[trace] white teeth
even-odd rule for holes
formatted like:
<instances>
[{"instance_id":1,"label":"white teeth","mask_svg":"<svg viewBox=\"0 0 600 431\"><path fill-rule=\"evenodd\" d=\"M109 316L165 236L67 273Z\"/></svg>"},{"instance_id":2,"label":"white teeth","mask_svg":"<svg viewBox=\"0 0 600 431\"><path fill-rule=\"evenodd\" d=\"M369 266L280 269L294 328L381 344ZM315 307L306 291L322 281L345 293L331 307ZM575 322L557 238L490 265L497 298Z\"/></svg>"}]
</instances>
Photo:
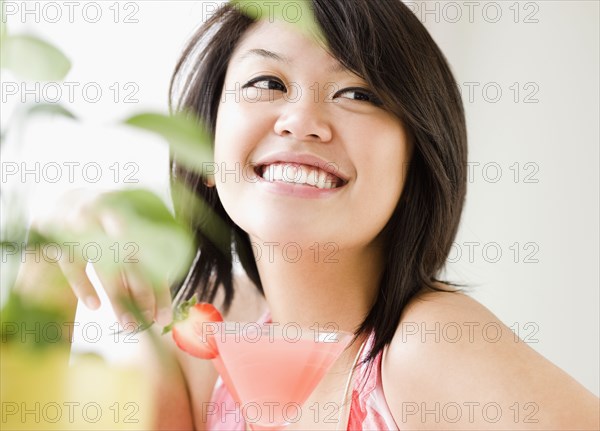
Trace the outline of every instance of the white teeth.
<instances>
[{"instance_id":1,"label":"white teeth","mask_svg":"<svg viewBox=\"0 0 600 431\"><path fill-rule=\"evenodd\" d=\"M310 174L309 170L307 169L300 168L299 170L299 174L298 183L303 184L311 184L309 180Z\"/></svg>"},{"instance_id":2,"label":"white teeth","mask_svg":"<svg viewBox=\"0 0 600 431\"><path fill-rule=\"evenodd\" d=\"M282 181L284 180L284 175L283 166L281 165L274 165L273 168L273 180L277 180Z\"/></svg>"},{"instance_id":3,"label":"white teeth","mask_svg":"<svg viewBox=\"0 0 600 431\"><path fill-rule=\"evenodd\" d=\"M312 166L283 163L275 163L264 167L262 171L262 178L270 182L281 181L296 184L304 184L323 189L337 188L338 178L331 174Z\"/></svg>"},{"instance_id":4,"label":"white teeth","mask_svg":"<svg viewBox=\"0 0 600 431\"><path fill-rule=\"evenodd\" d=\"M319 169L310 167L306 169L307 175L307 184L309 184L316 187L318 183L319 177Z\"/></svg>"},{"instance_id":5,"label":"white teeth","mask_svg":"<svg viewBox=\"0 0 600 431\"><path fill-rule=\"evenodd\" d=\"M325 188L327 177L327 173L323 171L319 172L319 178L318 180L317 187L322 189Z\"/></svg>"},{"instance_id":6,"label":"white teeth","mask_svg":"<svg viewBox=\"0 0 600 431\"><path fill-rule=\"evenodd\" d=\"M284 180L287 182L291 182L295 183L299 181L301 173L302 172L299 172L298 166L292 165L284 165Z\"/></svg>"},{"instance_id":7,"label":"white teeth","mask_svg":"<svg viewBox=\"0 0 600 431\"><path fill-rule=\"evenodd\" d=\"M273 180L273 169L274 165L270 165L268 166L263 168L262 177L267 181L272 182Z\"/></svg>"}]
</instances>

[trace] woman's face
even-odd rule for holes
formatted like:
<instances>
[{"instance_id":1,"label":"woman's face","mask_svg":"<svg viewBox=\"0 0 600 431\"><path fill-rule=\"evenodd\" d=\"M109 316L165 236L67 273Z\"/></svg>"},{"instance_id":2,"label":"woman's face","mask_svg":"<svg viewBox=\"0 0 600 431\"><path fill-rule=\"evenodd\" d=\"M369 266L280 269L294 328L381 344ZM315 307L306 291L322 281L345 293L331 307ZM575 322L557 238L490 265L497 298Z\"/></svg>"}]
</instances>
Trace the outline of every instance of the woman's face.
<instances>
[{"instance_id":1,"label":"woman's face","mask_svg":"<svg viewBox=\"0 0 600 431\"><path fill-rule=\"evenodd\" d=\"M370 244L388 221L401 195L409 154L407 136L399 120L379 106L364 80L344 68L326 51L291 25L283 22L270 23L263 20L250 28L236 47L229 65L217 118L215 145L215 181L222 204L234 222L251 235L252 241L286 243L295 242L306 247L331 243L340 249L361 248Z\"/></svg>"}]
</instances>

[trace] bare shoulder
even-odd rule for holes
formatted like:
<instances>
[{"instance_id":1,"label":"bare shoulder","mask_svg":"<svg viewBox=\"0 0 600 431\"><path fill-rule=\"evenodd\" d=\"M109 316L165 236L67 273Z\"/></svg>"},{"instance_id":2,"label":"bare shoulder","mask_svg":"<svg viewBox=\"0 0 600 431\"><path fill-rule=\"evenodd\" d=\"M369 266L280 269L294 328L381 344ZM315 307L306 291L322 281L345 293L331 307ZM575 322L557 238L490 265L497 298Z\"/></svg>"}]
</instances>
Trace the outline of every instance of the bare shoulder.
<instances>
[{"instance_id":1,"label":"bare shoulder","mask_svg":"<svg viewBox=\"0 0 600 431\"><path fill-rule=\"evenodd\" d=\"M385 395L395 420L401 429L600 429L600 404L599 399L521 340L488 309L467 295L456 292L426 292L415 297L405 309L393 340L384 353L382 365L382 376Z\"/></svg>"}]
</instances>

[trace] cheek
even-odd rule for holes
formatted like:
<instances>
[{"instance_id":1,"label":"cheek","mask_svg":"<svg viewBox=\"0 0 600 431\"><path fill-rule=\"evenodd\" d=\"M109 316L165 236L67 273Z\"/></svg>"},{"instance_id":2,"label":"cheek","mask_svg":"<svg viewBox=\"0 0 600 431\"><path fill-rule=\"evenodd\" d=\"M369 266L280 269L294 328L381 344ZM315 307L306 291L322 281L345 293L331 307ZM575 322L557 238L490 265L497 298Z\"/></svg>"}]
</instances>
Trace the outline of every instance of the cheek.
<instances>
[{"instance_id":1,"label":"cheek","mask_svg":"<svg viewBox=\"0 0 600 431\"><path fill-rule=\"evenodd\" d=\"M402 156L401 152L389 151L385 157L372 158L368 166L363 167L369 172L365 176L365 181L362 185L363 191L366 196L373 214L378 218L382 229L391 216L400 198L404 185L404 181L401 164Z\"/></svg>"},{"instance_id":2,"label":"cheek","mask_svg":"<svg viewBox=\"0 0 600 431\"><path fill-rule=\"evenodd\" d=\"M252 195L252 187L255 181L253 167L251 163L254 159L254 151L269 131L264 116L256 116L256 108L252 111L249 103L243 101L238 103L233 99L221 104L218 111L215 131L214 160L216 173L214 177L217 191L220 200L226 212L236 224L246 231L250 232L253 225L252 212L247 210L256 203Z\"/></svg>"},{"instance_id":3,"label":"cheek","mask_svg":"<svg viewBox=\"0 0 600 431\"><path fill-rule=\"evenodd\" d=\"M226 163L246 163L249 156L258 143L263 139L270 129L269 124L269 120L266 115L256 115L257 110L254 104L242 101L238 102L231 98L231 101L224 102L220 105L218 113L215 134L215 162L219 164Z\"/></svg>"},{"instance_id":4,"label":"cheek","mask_svg":"<svg viewBox=\"0 0 600 431\"><path fill-rule=\"evenodd\" d=\"M385 119L362 125L358 124L352 134L355 144L348 150L352 151L351 158L356 162L359 175L367 178L376 186L386 186L391 194L399 194L401 188L409 157L409 148L407 139L403 128L398 122Z\"/></svg>"},{"instance_id":5,"label":"cheek","mask_svg":"<svg viewBox=\"0 0 600 431\"><path fill-rule=\"evenodd\" d=\"M236 135L242 134L242 129L247 128L242 119L236 112L235 107L227 103L222 103L219 108L217 119L215 134L215 139L214 158L219 168L226 168L220 165L231 163L235 158L235 154L241 150L239 143L239 139L236 138Z\"/></svg>"},{"instance_id":6,"label":"cheek","mask_svg":"<svg viewBox=\"0 0 600 431\"><path fill-rule=\"evenodd\" d=\"M378 123L367 128L360 128L361 132L356 135L358 140L351 157L357 164L357 184L360 196L375 225L376 230L382 229L390 218L400 198L404 185L409 159L408 143L403 129L394 121L393 123L387 122Z\"/></svg>"}]
</instances>

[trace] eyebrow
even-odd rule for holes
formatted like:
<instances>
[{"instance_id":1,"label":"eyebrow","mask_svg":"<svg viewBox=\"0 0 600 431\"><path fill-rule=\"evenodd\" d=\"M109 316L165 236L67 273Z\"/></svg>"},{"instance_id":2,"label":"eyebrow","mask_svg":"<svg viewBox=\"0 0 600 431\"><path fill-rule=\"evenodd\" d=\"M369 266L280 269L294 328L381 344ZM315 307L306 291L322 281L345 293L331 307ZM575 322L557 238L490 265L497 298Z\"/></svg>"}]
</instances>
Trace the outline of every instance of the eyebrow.
<instances>
[{"instance_id":1,"label":"eyebrow","mask_svg":"<svg viewBox=\"0 0 600 431\"><path fill-rule=\"evenodd\" d=\"M283 55L275 52L264 49L250 49L240 57L239 61L242 61L248 58L252 57L257 56L261 58L271 59L280 62L288 63L288 64L293 62L290 59Z\"/></svg>"},{"instance_id":2,"label":"eyebrow","mask_svg":"<svg viewBox=\"0 0 600 431\"><path fill-rule=\"evenodd\" d=\"M239 58L240 62L248 58L254 57L256 56L262 58L269 59L288 64L292 64L293 62L290 58L282 54L264 49L260 48L250 49ZM344 73L349 71L341 63L337 62L335 64L327 69L327 72L332 73Z\"/></svg>"}]
</instances>

